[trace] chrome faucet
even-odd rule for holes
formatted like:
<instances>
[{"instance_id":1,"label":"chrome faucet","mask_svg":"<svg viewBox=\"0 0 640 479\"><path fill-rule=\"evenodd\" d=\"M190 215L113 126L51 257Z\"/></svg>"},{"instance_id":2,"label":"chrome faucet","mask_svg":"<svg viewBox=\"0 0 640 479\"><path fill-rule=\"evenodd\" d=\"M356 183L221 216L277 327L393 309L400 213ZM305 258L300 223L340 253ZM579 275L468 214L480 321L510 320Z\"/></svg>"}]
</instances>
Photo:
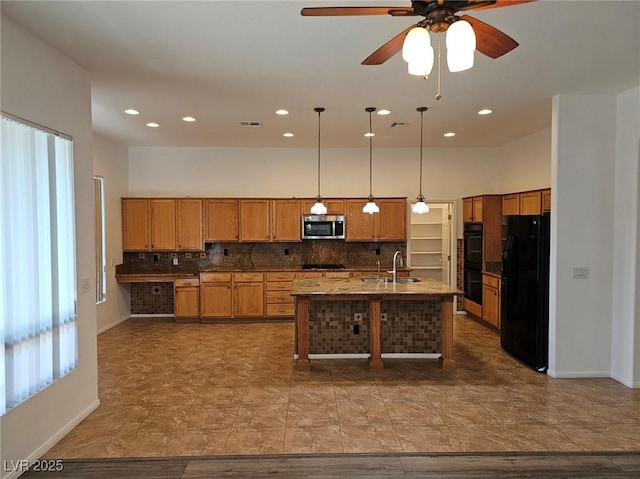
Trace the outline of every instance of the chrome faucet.
<instances>
[{"instance_id":1,"label":"chrome faucet","mask_svg":"<svg viewBox=\"0 0 640 479\"><path fill-rule=\"evenodd\" d=\"M392 282L396 284L397 274L397 270L396 261L399 255L400 259L400 266L404 265L403 264L402 258L400 249L394 253L393 260L393 267L392 271L388 271L392 273Z\"/></svg>"},{"instance_id":2,"label":"chrome faucet","mask_svg":"<svg viewBox=\"0 0 640 479\"><path fill-rule=\"evenodd\" d=\"M380 270L381 264L379 260L376 261L377 267L377 281L379 284L380 280Z\"/></svg>"}]
</instances>

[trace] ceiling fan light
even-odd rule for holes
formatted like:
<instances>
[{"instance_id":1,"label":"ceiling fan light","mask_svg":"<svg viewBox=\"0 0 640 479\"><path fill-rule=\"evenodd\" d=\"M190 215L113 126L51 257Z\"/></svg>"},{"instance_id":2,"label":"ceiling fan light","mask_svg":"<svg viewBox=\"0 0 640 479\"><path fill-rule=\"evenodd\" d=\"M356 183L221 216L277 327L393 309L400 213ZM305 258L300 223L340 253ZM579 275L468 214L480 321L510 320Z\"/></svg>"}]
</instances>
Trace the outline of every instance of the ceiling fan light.
<instances>
[{"instance_id":1,"label":"ceiling fan light","mask_svg":"<svg viewBox=\"0 0 640 479\"><path fill-rule=\"evenodd\" d=\"M403 43L402 54L403 60L408 63L409 63L423 56L425 50L431 47L429 32L425 28L419 27L415 27L407 34Z\"/></svg>"},{"instance_id":2,"label":"ceiling fan light","mask_svg":"<svg viewBox=\"0 0 640 479\"><path fill-rule=\"evenodd\" d=\"M415 203L412 207L412 212L416 214L425 214L429 212L429 206L425 203L423 199L419 199L419 201Z\"/></svg>"},{"instance_id":3,"label":"ceiling fan light","mask_svg":"<svg viewBox=\"0 0 640 479\"><path fill-rule=\"evenodd\" d=\"M433 49L430 45L428 48L423 51L421 56L414 59L408 63L408 73L412 75L421 76L428 76L431 72L434 62L434 54Z\"/></svg>"},{"instance_id":4,"label":"ceiling fan light","mask_svg":"<svg viewBox=\"0 0 640 479\"><path fill-rule=\"evenodd\" d=\"M447 50L455 50L474 51L476 48L476 38L475 33L470 23L464 20L459 20L450 25L446 33L446 46Z\"/></svg>"},{"instance_id":5,"label":"ceiling fan light","mask_svg":"<svg viewBox=\"0 0 640 479\"><path fill-rule=\"evenodd\" d=\"M323 215L327 214L327 208L323 203L321 198L317 198L315 204L311 207L310 212L311 214L318 215Z\"/></svg>"},{"instance_id":6,"label":"ceiling fan light","mask_svg":"<svg viewBox=\"0 0 640 479\"><path fill-rule=\"evenodd\" d=\"M363 213L373 214L375 213L379 213L380 210L373 197L370 197L369 199L362 209Z\"/></svg>"},{"instance_id":7,"label":"ceiling fan light","mask_svg":"<svg viewBox=\"0 0 640 479\"><path fill-rule=\"evenodd\" d=\"M474 51L447 51L447 62L448 68L450 72L459 72L467 70L473 67L474 63Z\"/></svg>"}]
</instances>

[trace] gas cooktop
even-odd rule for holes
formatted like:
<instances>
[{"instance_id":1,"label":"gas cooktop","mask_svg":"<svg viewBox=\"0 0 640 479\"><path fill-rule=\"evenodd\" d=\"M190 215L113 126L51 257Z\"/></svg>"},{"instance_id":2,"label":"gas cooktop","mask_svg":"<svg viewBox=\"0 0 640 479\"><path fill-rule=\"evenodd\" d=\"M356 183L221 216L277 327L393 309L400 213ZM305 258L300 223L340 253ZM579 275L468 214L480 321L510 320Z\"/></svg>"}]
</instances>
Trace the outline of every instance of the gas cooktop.
<instances>
[{"instance_id":1,"label":"gas cooktop","mask_svg":"<svg viewBox=\"0 0 640 479\"><path fill-rule=\"evenodd\" d=\"M342 264L303 264L301 269L343 269L346 267Z\"/></svg>"}]
</instances>

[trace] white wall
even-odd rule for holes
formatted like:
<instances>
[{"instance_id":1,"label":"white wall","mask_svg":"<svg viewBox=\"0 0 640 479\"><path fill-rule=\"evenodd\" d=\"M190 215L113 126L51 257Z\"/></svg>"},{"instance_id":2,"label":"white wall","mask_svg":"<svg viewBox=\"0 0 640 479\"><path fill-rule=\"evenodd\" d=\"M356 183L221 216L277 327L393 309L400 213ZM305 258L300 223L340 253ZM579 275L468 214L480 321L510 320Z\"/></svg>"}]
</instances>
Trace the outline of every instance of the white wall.
<instances>
[{"instance_id":1,"label":"white wall","mask_svg":"<svg viewBox=\"0 0 640 479\"><path fill-rule=\"evenodd\" d=\"M130 295L128 286L117 284L115 277L115 265L122 263L122 230L121 197L128 195L128 151L126 147L113 142L99 134L93 134L93 159L94 175L104 178L104 192L106 251L107 271L107 285L106 301L97 305L97 331L100 333L129 318L130 314Z\"/></svg>"},{"instance_id":2,"label":"white wall","mask_svg":"<svg viewBox=\"0 0 640 479\"><path fill-rule=\"evenodd\" d=\"M76 217L77 279L95 278L93 230L93 182L90 79L86 72L2 15L1 22L1 96L2 110L20 117L71 135L74 141ZM76 369L41 392L11 410L0 419L2 452L1 465L6 461L37 458L74 425L98 405L95 290L85 293L78 293L78 333L79 361ZM10 477L3 466L2 477Z\"/></svg>"},{"instance_id":3,"label":"white wall","mask_svg":"<svg viewBox=\"0 0 640 479\"><path fill-rule=\"evenodd\" d=\"M500 193L504 194L537 189L549 188L551 183L551 128L547 128L507 144L499 148L499 153L501 160L500 183Z\"/></svg>"},{"instance_id":4,"label":"white wall","mask_svg":"<svg viewBox=\"0 0 640 479\"><path fill-rule=\"evenodd\" d=\"M614 170L616 127L616 97L612 95L562 95L553 98L552 165L552 187L550 299L549 374L553 376L609 376L611 369L611 335L612 295ZM590 279L573 279L573 269L577 266L590 268Z\"/></svg>"},{"instance_id":5,"label":"white wall","mask_svg":"<svg viewBox=\"0 0 640 479\"><path fill-rule=\"evenodd\" d=\"M612 328L612 376L619 381L628 386L640 387L640 314L638 301L640 289L640 271L638 251L640 240L640 148L640 86L618 96L617 103L615 174L614 234L613 243Z\"/></svg>"}]
</instances>

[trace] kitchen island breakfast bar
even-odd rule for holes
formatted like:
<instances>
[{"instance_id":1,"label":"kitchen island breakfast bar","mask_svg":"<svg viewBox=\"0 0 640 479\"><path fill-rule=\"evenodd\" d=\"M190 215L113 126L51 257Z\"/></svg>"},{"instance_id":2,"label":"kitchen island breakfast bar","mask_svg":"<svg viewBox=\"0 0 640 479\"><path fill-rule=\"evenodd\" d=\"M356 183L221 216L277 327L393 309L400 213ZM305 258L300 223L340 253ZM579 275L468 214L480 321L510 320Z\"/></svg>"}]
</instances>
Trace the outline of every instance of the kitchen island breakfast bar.
<instances>
[{"instance_id":1,"label":"kitchen island breakfast bar","mask_svg":"<svg viewBox=\"0 0 640 479\"><path fill-rule=\"evenodd\" d=\"M364 346L368 350L370 369L384 369L382 354L398 352L403 353L439 353L441 368L454 369L456 364L453 354L453 298L463 292L444 283L430 279L398 283L371 280L367 282L359 278L312 278L294 280L291 291L296 301L296 370L310 370L310 352L350 352L349 347L358 347L354 336L345 341L344 336L360 334L360 328L368 330L369 344ZM367 308L361 316L369 316L347 330L344 324L361 315L355 311ZM411 328L412 334L406 334L407 328ZM393 329L400 323L400 329ZM338 338L335 331L343 336Z\"/></svg>"}]
</instances>

